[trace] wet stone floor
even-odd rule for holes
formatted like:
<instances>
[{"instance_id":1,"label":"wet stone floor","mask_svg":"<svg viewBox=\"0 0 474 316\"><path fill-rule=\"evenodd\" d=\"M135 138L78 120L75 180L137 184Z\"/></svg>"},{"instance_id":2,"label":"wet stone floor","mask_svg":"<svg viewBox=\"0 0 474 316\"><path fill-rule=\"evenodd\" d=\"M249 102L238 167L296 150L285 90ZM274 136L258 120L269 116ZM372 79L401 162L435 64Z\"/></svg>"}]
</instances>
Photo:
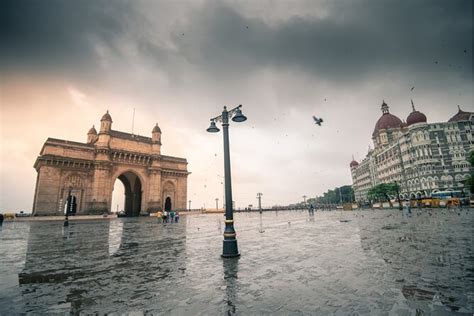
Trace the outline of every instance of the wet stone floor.
<instances>
[{"instance_id":1,"label":"wet stone floor","mask_svg":"<svg viewBox=\"0 0 474 316\"><path fill-rule=\"evenodd\" d=\"M237 259L221 259L224 218L222 214L182 216L179 223L160 224L156 218L133 218L72 222L65 230L58 221L5 222L0 232L0 315L25 313L38 314L141 314L208 315L236 314L249 315L327 315L472 315L474 311L474 210L424 210L406 217L398 210L336 211L325 212L317 211L313 216L301 211L235 214L236 229L241 257Z\"/></svg>"}]
</instances>

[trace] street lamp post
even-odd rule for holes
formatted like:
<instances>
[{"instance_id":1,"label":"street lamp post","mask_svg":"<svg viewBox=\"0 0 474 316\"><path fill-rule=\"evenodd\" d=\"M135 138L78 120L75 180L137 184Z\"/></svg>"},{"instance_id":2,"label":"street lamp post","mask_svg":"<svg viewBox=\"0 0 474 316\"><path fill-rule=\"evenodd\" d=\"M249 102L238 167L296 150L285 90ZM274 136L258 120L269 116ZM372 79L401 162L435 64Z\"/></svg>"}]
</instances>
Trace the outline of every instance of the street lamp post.
<instances>
[{"instance_id":1,"label":"street lamp post","mask_svg":"<svg viewBox=\"0 0 474 316\"><path fill-rule=\"evenodd\" d=\"M220 199L217 198L215 199L216 203L216 210L218 210L218 200Z\"/></svg>"},{"instance_id":2,"label":"street lamp post","mask_svg":"<svg viewBox=\"0 0 474 316\"><path fill-rule=\"evenodd\" d=\"M227 258L240 256L238 248L234 226L233 215L233 204L231 182L230 154L229 145L229 134L228 130L229 126L229 117L235 122L244 122L247 118L242 114L241 109L242 105L240 105L228 111L226 107L224 107L222 114L216 117L211 119L211 123L207 131L212 133L219 132L219 128L217 128L215 122L219 120L222 124L223 130L224 156L224 168L225 190L225 217L226 215L225 225L222 257Z\"/></svg>"},{"instance_id":3,"label":"street lamp post","mask_svg":"<svg viewBox=\"0 0 474 316\"><path fill-rule=\"evenodd\" d=\"M67 206L65 216L64 227L65 227L69 226L68 217L69 214L72 209L73 202L72 200L72 196L71 191L72 193L72 187L69 187L67 203Z\"/></svg>"},{"instance_id":4,"label":"street lamp post","mask_svg":"<svg viewBox=\"0 0 474 316\"><path fill-rule=\"evenodd\" d=\"M259 207L259 212L262 213L261 202L261 198L263 194L261 193L257 193L258 202L259 204L258 203Z\"/></svg>"}]
</instances>

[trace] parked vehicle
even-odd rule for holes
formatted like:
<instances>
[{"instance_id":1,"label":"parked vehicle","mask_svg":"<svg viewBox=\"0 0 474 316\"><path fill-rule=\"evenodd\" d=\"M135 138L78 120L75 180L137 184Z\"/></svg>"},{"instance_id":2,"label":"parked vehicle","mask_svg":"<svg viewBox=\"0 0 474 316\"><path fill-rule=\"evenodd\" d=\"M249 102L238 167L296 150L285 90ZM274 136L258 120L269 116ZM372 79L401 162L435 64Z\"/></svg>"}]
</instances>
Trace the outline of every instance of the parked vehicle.
<instances>
[{"instance_id":1,"label":"parked vehicle","mask_svg":"<svg viewBox=\"0 0 474 316\"><path fill-rule=\"evenodd\" d=\"M20 213L16 213L15 216L16 217L28 217L32 215L29 213L24 213L24 211L20 211Z\"/></svg>"}]
</instances>

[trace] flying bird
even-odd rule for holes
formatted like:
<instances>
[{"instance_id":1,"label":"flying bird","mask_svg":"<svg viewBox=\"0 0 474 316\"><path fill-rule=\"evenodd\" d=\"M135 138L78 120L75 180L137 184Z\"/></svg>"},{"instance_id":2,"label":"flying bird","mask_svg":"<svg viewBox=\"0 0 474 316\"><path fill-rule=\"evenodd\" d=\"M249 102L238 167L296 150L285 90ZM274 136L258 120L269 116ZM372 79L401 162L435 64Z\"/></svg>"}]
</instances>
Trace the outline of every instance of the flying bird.
<instances>
[{"instance_id":1,"label":"flying bird","mask_svg":"<svg viewBox=\"0 0 474 316\"><path fill-rule=\"evenodd\" d=\"M413 91L415 87L413 86L411 89L411 91Z\"/></svg>"},{"instance_id":2,"label":"flying bird","mask_svg":"<svg viewBox=\"0 0 474 316\"><path fill-rule=\"evenodd\" d=\"M313 115L313 119L317 125L321 126L321 123L323 123L323 119L322 118L318 118Z\"/></svg>"}]
</instances>

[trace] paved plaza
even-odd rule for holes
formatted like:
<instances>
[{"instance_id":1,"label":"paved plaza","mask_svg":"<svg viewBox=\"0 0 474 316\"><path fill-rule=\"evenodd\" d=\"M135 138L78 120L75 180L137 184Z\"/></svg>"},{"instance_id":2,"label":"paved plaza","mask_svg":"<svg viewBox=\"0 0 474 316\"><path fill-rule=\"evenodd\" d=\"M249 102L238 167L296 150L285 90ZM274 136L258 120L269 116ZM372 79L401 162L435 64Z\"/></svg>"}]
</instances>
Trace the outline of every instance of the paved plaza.
<instances>
[{"instance_id":1,"label":"paved plaza","mask_svg":"<svg viewBox=\"0 0 474 316\"><path fill-rule=\"evenodd\" d=\"M58 221L5 222L0 232L0 314L30 313L116 313L192 315L227 314L273 314L402 315L441 315L462 314L471 315L474 311L474 210L432 210L422 209L407 217L397 210L337 211L325 212L317 211L313 217L305 211L265 212L261 217L259 213L235 213L235 224L241 258L225 260L221 258L224 217L220 214L184 216L179 223L160 224L156 218L125 218L71 222L67 229Z\"/></svg>"}]
</instances>

